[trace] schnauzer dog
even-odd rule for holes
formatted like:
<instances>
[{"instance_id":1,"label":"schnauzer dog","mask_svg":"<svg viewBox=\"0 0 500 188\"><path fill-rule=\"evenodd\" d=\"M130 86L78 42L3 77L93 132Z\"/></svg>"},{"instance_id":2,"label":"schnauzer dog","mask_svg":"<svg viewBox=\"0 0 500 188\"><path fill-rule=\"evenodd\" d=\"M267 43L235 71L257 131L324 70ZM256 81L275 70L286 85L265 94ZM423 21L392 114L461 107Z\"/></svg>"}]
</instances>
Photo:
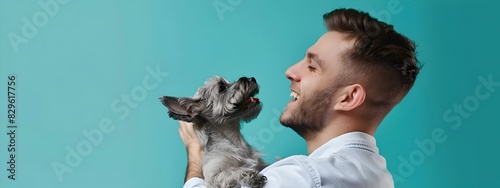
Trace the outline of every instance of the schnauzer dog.
<instances>
[{"instance_id":1,"label":"schnauzer dog","mask_svg":"<svg viewBox=\"0 0 500 188\"><path fill-rule=\"evenodd\" d=\"M268 178L258 173L267 165L261 158L261 154L246 142L240 132L240 123L250 121L257 117L260 112L262 107L259 99L254 97L259 91L257 81L253 78L242 77L237 82L229 83L226 79L216 76L207 80L204 85L198 89L194 97L179 98L168 96L164 96L160 98L161 102L168 108L168 113L171 118L188 122L192 122L200 142L203 147L202 172L205 179L206 186L212 188L229 188L247 186L254 188L258 188L263 187Z\"/></svg>"}]
</instances>

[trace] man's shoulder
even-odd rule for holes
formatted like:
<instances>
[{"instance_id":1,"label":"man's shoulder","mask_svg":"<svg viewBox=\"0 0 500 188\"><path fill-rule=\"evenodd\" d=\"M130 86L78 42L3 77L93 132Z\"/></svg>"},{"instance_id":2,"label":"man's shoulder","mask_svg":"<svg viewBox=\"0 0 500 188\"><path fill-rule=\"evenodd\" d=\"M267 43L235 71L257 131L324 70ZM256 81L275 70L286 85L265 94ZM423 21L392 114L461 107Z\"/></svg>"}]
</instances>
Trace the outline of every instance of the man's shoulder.
<instances>
[{"instance_id":1,"label":"man's shoulder","mask_svg":"<svg viewBox=\"0 0 500 188\"><path fill-rule=\"evenodd\" d=\"M371 182L378 185L388 185L385 187L391 187L392 183L392 177L386 168L386 163L382 156L376 153L369 153L368 151L356 149L346 148L345 150L341 150L321 157L313 157L302 155L294 155L275 162L261 172L264 173L283 172L293 174L300 174L309 178L317 183L319 182L323 185L335 186L348 185L352 185L352 187L358 187L362 185L367 185Z\"/></svg>"},{"instance_id":2,"label":"man's shoulder","mask_svg":"<svg viewBox=\"0 0 500 188\"><path fill-rule=\"evenodd\" d=\"M311 165L311 160L312 159L307 156L303 155L293 155L277 161L263 169L263 170L260 172L264 174L269 173L281 172L281 171L289 173L302 174L308 174L312 171L315 171Z\"/></svg>"},{"instance_id":3,"label":"man's shoulder","mask_svg":"<svg viewBox=\"0 0 500 188\"><path fill-rule=\"evenodd\" d=\"M360 148L344 148L344 149L326 156L315 159L310 161L311 165L320 175L323 184L336 185L340 182L344 187L368 187L372 185L376 187L394 187L392 176L388 170L385 158L378 153Z\"/></svg>"},{"instance_id":4,"label":"man's shoulder","mask_svg":"<svg viewBox=\"0 0 500 188\"><path fill-rule=\"evenodd\" d=\"M295 165L299 165L301 163L299 162L308 158L308 156L302 155L293 155L279 160L278 160L267 167L263 170L263 171L270 168L273 168L281 166Z\"/></svg>"},{"instance_id":5,"label":"man's shoulder","mask_svg":"<svg viewBox=\"0 0 500 188\"><path fill-rule=\"evenodd\" d=\"M269 186L266 183L266 187L276 187L279 185L279 187L321 187L321 183L320 176L308 163L308 156L302 155L295 155L280 160L270 165L260 172L267 177Z\"/></svg>"},{"instance_id":6,"label":"man's shoulder","mask_svg":"<svg viewBox=\"0 0 500 188\"><path fill-rule=\"evenodd\" d=\"M311 166L315 166L318 165L323 166L334 161L343 161L344 163L349 161L350 160L348 156L347 157L345 153L334 153L332 154L327 156L321 157L311 157L304 155L293 155L279 160L273 163L267 167L263 170L270 169L278 167L289 166L293 166L295 165L301 167L307 168L311 168Z\"/></svg>"}]
</instances>

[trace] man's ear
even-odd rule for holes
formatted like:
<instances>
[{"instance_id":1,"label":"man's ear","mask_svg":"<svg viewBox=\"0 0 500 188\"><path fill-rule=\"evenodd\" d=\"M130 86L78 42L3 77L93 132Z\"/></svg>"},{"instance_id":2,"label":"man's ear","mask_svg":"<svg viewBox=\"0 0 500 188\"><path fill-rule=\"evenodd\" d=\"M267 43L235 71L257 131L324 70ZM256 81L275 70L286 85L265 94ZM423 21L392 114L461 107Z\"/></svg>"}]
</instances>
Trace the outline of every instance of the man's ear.
<instances>
[{"instance_id":1,"label":"man's ear","mask_svg":"<svg viewBox=\"0 0 500 188\"><path fill-rule=\"evenodd\" d=\"M196 102L194 99L190 98L179 98L168 96L164 96L159 98L163 105L167 107L169 116L170 117L176 120L179 120L188 122L192 122L195 117L199 114L199 112L193 111L192 106L196 106Z\"/></svg>"},{"instance_id":2,"label":"man's ear","mask_svg":"<svg viewBox=\"0 0 500 188\"><path fill-rule=\"evenodd\" d=\"M345 87L341 89L339 93L338 93L340 98L337 98L337 102L334 107L334 110L345 111L349 111L354 109L362 105L365 100L366 96L366 90L359 84L354 84Z\"/></svg>"}]
</instances>

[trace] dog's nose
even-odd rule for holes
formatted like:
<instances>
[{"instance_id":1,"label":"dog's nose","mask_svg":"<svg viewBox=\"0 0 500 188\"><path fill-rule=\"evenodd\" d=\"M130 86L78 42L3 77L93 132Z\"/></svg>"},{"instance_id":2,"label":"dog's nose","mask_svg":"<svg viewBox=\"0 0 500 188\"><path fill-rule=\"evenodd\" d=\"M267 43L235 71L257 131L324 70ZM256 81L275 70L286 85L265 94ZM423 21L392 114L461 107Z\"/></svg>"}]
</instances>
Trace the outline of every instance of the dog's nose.
<instances>
[{"instance_id":1,"label":"dog's nose","mask_svg":"<svg viewBox=\"0 0 500 188\"><path fill-rule=\"evenodd\" d=\"M255 84L256 80L254 77L250 77L249 80L250 82L254 82Z\"/></svg>"},{"instance_id":2,"label":"dog's nose","mask_svg":"<svg viewBox=\"0 0 500 188\"><path fill-rule=\"evenodd\" d=\"M256 83L256 79L253 77L247 78L249 77L242 77L238 80L241 82L251 82Z\"/></svg>"}]
</instances>

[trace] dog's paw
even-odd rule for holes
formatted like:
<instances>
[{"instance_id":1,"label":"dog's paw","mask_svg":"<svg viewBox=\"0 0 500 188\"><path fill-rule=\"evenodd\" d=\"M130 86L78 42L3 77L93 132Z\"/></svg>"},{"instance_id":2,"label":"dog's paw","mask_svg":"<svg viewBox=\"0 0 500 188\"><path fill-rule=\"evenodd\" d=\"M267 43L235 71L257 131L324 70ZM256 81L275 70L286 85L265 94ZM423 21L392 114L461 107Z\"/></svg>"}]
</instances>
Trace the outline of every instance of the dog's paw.
<instances>
[{"instance_id":1,"label":"dog's paw","mask_svg":"<svg viewBox=\"0 0 500 188\"><path fill-rule=\"evenodd\" d=\"M250 181L248 183L249 186L253 188L261 188L265 185L267 181L267 177L263 175L258 172L253 172L249 174L248 173Z\"/></svg>"}]
</instances>

